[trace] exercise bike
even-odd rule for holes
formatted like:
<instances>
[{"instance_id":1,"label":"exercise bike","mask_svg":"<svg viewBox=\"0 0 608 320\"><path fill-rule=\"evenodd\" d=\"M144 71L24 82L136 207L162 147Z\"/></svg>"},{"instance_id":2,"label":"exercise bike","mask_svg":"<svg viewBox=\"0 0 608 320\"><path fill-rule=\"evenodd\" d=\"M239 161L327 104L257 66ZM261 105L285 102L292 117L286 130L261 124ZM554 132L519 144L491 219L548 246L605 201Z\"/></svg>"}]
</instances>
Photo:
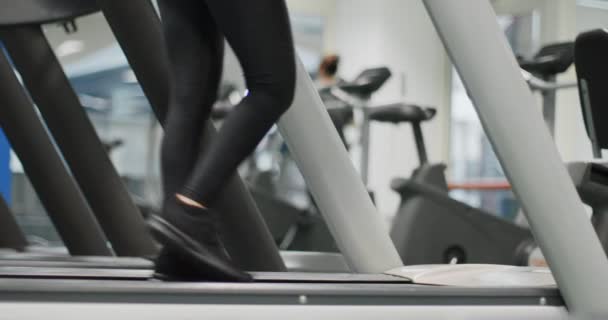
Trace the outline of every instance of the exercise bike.
<instances>
[{"instance_id":1,"label":"exercise bike","mask_svg":"<svg viewBox=\"0 0 608 320\"><path fill-rule=\"evenodd\" d=\"M401 124L407 123L412 126L420 164L413 172L409 179L398 178L391 181L391 188L400 195L401 202L391 228L391 237L405 265L430 264L450 264L473 263L517 265L528 265L528 258L531 251L535 247L533 237L530 231L492 214L468 205L450 197L448 186L445 176L445 164L429 164L421 124L433 120L437 110L410 104L399 103L375 108L369 111L370 122Z\"/></svg>"}]
</instances>

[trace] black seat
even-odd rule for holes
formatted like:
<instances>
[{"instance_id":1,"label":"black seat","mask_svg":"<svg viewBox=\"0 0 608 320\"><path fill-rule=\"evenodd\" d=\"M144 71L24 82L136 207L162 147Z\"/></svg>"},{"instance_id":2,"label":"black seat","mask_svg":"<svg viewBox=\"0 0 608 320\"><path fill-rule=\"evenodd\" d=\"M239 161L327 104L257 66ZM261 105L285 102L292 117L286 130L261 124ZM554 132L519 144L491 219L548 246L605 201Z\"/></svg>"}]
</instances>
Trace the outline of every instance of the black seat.
<instances>
[{"instance_id":1,"label":"black seat","mask_svg":"<svg viewBox=\"0 0 608 320\"><path fill-rule=\"evenodd\" d=\"M567 71L574 62L574 42L565 42L563 43L558 43L545 46L530 60L520 59L519 62L521 68L529 72L540 76L544 78L551 77L564 72Z\"/></svg>"},{"instance_id":2,"label":"black seat","mask_svg":"<svg viewBox=\"0 0 608 320\"><path fill-rule=\"evenodd\" d=\"M608 83L608 65L605 60L608 54L608 31L603 29L599 29L586 32L579 35L576 40L576 47L575 52L576 68L579 86L579 95L587 133L592 143L594 153L597 158L601 158L601 149L608 149L608 126L605 125L608 118L608 90L606 90L606 83Z\"/></svg>"},{"instance_id":3,"label":"black seat","mask_svg":"<svg viewBox=\"0 0 608 320\"><path fill-rule=\"evenodd\" d=\"M424 108L416 105L401 103L397 103L389 105L370 108L368 116L371 121L397 123L408 122L417 123L431 120L436 114L436 109L432 108Z\"/></svg>"},{"instance_id":4,"label":"black seat","mask_svg":"<svg viewBox=\"0 0 608 320\"><path fill-rule=\"evenodd\" d=\"M384 66L379 68L374 68L365 70L360 74L359 74L355 80L338 85L340 89L350 94L365 97L369 96L381 88L388 80L392 75L390 70Z\"/></svg>"}]
</instances>

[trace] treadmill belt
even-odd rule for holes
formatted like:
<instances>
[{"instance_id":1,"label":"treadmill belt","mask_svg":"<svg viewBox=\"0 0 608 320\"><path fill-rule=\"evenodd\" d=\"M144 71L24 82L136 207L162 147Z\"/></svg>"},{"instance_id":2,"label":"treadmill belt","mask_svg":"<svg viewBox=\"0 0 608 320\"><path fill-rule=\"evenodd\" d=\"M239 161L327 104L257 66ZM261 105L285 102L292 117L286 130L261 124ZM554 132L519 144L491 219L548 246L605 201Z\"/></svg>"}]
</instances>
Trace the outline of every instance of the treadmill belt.
<instances>
[{"instance_id":1,"label":"treadmill belt","mask_svg":"<svg viewBox=\"0 0 608 320\"><path fill-rule=\"evenodd\" d=\"M145 281L152 280L153 272L151 269L113 269L91 268L71 268L67 267L57 268L22 267L6 266L0 266L0 278L43 279L116 280ZM368 274L300 273L266 272L252 273L256 282L265 283L354 283L387 284L398 284L411 283L411 280L389 275L377 274Z\"/></svg>"},{"instance_id":2,"label":"treadmill belt","mask_svg":"<svg viewBox=\"0 0 608 320\"><path fill-rule=\"evenodd\" d=\"M4 266L0 268L0 278L44 279L74 279L107 280L148 280L152 278L152 273L151 269L110 269L88 268L80 268L60 267L61 268L20 267Z\"/></svg>"},{"instance_id":3,"label":"treadmill belt","mask_svg":"<svg viewBox=\"0 0 608 320\"><path fill-rule=\"evenodd\" d=\"M82 258L72 257L68 258L46 257L34 257L30 258L26 258L0 259L0 267L15 267L50 268L82 268L105 269L149 269L153 268L153 264L150 260L140 259L110 258Z\"/></svg>"},{"instance_id":4,"label":"treadmill belt","mask_svg":"<svg viewBox=\"0 0 608 320\"><path fill-rule=\"evenodd\" d=\"M412 280L395 276L380 274L361 274L339 273L299 273L293 272L285 273L275 272L266 273L262 272L258 273L252 273L256 282L266 282L271 283L275 282L286 283L374 283L378 284L405 283L411 283Z\"/></svg>"}]
</instances>

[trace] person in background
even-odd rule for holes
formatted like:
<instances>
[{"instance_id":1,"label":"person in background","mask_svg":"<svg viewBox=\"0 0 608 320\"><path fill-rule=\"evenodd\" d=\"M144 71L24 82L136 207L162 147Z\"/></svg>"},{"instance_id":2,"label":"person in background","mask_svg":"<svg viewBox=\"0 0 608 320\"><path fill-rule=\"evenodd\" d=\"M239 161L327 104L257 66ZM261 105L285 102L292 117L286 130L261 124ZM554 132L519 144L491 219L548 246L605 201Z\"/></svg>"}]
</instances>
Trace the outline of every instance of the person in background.
<instances>
[{"instance_id":1,"label":"person in background","mask_svg":"<svg viewBox=\"0 0 608 320\"><path fill-rule=\"evenodd\" d=\"M340 57L336 55L332 54L333 55L328 55L323 58L319 66L316 82L318 88L330 87L340 83L341 81L337 76L338 68L339 70Z\"/></svg>"},{"instance_id":2,"label":"person in background","mask_svg":"<svg viewBox=\"0 0 608 320\"><path fill-rule=\"evenodd\" d=\"M171 94L162 147L162 173L165 198L161 215L150 217L148 224L153 234L164 247L156 261L156 273L166 278L219 281L251 281L251 276L234 265L223 245L218 225L219 214L213 207L222 189L239 165L255 148L267 132L290 106L294 97L296 68L294 44L285 0L158 0L169 59ZM218 94L223 62L225 40L231 45L244 71L248 94L226 117L216 137L203 152L199 152L199 144Z\"/></svg>"}]
</instances>

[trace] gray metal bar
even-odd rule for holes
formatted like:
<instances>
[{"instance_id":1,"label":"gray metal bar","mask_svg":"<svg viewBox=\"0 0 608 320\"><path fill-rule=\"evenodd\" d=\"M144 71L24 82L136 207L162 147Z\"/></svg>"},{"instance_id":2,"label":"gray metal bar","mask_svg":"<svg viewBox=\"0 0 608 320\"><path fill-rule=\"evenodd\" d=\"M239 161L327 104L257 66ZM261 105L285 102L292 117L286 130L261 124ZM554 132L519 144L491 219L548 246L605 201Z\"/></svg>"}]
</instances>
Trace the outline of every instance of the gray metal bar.
<instances>
[{"instance_id":1,"label":"gray metal bar","mask_svg":"<svg viewBox=\"0 0 608 320\"><path fill-rule=\"evenodd\" d=\"M292 106L279 122L279 128L293 155L319 208L351 270L362 273L380 273L403 265L388 233L388 229L381 216L376 210L359 175L355 169L343 144L314 86L303 65L298 60L296 93Z\"/></svg>"},{"instance_id":2,"label":"gray metal bar","mask_svg":"<svg viewBox=\"0 0 608 320\"><path fill-rule=\"evenodd\" d=\"M97 0L100 6L140 83L159 121L163 124L167 111L169 91L167 58L164 53L163 37L159 19L149 0L132 0L126 1L104 0ZM221 214L226 246L237 264L246 270L257 271L282 271L286 269L277 247L262 217L246 187L238 175L234 175L228 182L216 205ZM201 147L205 149L217 131L210 123L205 130L205 138ZM137 24L132 24L133 17L137 17Z\"/></svg>"},{"instance_id":3,"label":"gray metal bar","mask_svg":"<svg viewBox=\"0 0 608 320\"><path fill-rule=\"evenodd\" d=\"M13 215L4 198L0 196L0 248L9 249L13 249L19 251L23 251L27 247L28 243L25 235L22 231L17 222L14 215Z\"/></svg>"},{"instance_id":4,"label":"gray metal bar","mask_svg":"<svg viewBox=\"0 0 608 320\"><path fill-rule=\"evenodd\" d=\"M563 89L578 88L578 82L564 82L560 83L556 82L557 76L549 76L543 79L539 78L532 74L522 69L521 72L529 86L534 91L538 91L542 94L543 100L543 104L542 111L545 122L552 136L556 135L555 134L556 108L556 103L557 91Z\"/></svg>"},{"instance_id":5,"label":"gray metal bar","mask_svg":"<svg viewBox=\"0 0 608 320\"><path fill-rule=\"evenodd\" d=\"M2 106L0 110L0 124L9 139L42 203L54 224L64 243L72 255L111 255L104 236L91 211L75 183L63 163L34 108L26 95L5 55L0 51L0 97L2 97Z\"/></svg>"},{"instance_id":6,"label":"gray metal bar","mask_svg":"<svg viewBox=\"0 0 608 320\"><path fill-rule=\"evenodd\" d=\"M602 157L602 152L601 148L598 143L598 139L594 121L593 110L591 106L590 98L589 93L589 87L588 83L586 79L580 79L580 85L582 100L582 108L585 114L585 120L587 127L588 133L592 148L594 158L599 159Z\"/></svg>"},{"instance_id":7,"label":"gray metal bar","mask_svg":"<svg viewBox=\"0 0 608 320\"><path fill-rule=\"evenodd\" d=\"M484 127L526 213L536 239L550 266L570 311L581 318L598 319L608 317L608 307L602 294L608 291L608 262L570 177L542 120L538 115L529 112L535 104L532 94L523 80L515 58L509 47L489 1L483 0L455 1L435 0L424 0L427 10L473 101Z\"/></svg>"},{"instance_id":8,"label":"gray metal bar","mask_svg":"<svg viewBox=\"0 0 608 320\"><path fill-rule=\"evenodd\" d=\"M548 127L550 133L554 138L555 134L556 108L556 104L557 90L551 90L549 91L545 91L542 93L543 97L543 108L542 106L543 117L547 127ZM557 77L553 76L543 80L550 82L555 82L556 78Z\"/></svg>"},{"instance_id":9,"label":"gray metal bar","mask_svg":"<svg viewBox=\"0 0 608 320\"><path fill-rule=\"evenodd\" d=\"M521 72L524 77L532 90L535 91L542 91L540 92L549 91L557 91L563 89L572 89L578 87L578 81L560 82L549 82L543 79L539 78L532 74L522 69Z\"/></svg>"},{"instance_id":10,"label":"gray metal bar","mask_svg":"<svg viewBox=\"0 0 608 320\"><path fill-rule=\"evenodd\" d=\"M413 122L411 123L413 131L413 132L415 139L415 143L417 148L420 165L423 165L428 163L428 157L427 152L425 146L424 138L420 122Z\"/></svg>"},{"instance_id":11,"label":"gray metal bar","mask_svg":"<svg viewBox=\"0 0 608 320\"><path fill-rule=\"evenodd\" d=\"M432 320L449 318L456 319L479 320L533 319L538 320L568 320L568 311L563 307L538 305L534 306L500 305L501 300L490 300L484 297L469 299L458 299L448 296L443 299L443 305L432 304L420 305L428 300L408 297L400 299L390 299L390 305L386 297L371 299L364 295L347 298L322 296L307 305L302 305L301 301L309 295L293 296L268 296L236 295L222 296L211 300L206 304L201 303L202 298L190 296L189 303L180 303L174 296L164 297L143 295L142 303L126 303L127 298L133 301L137 295L126 296L120 295L120 303L111 303L117 300L114 295L100 295L88 301L53 303L37 302L52 297L53 301L60 297L64 299L70 294L60 293L52 296L48 294L18 295L23 298L17 303L5 302L0 310L4 314L9 314L15 319L36 319L41 314L52 314L57 318L74 319L105 320L109 318L117 320L135 319L141 317L155 319L167 319L179 314L203 314L210 319L239 319L246 313L249 320L283 320L286 314L295 314L289 318L295 320L344 318L342 319L367 320L383 319L388 320L403 319ZM167 300L174 302L161 304L157 302ZM476 304L482 298L485 305ZM179 299L186 300L183 296L179 295ZM411 304L403 305L403 300ZM294 308L301 312L294 313ZM141 307L144 302L146 307Z\"/></svg>"},{"instance_id":12,"label":"gray metal bar","mask_svg":"<svg viewBox=\"0 0 608 320\"><path fill-rule=\"evenodd\" d=\"M89 119L47 40L39 26L21 26L2 31L2 38L33 99L36 103L69 167L117 255L122 256L146 256L154 254L156 250L155 244L145 226L143 218L111 162Z\"/></svg>"},{"instance_id":13,"label":"gray metal bar","mask_svg":"<svg viewBox=\"0 0 608 320\"><path fill-rule=\"evenodd\" d=\"M361 134L360 142L361 146L361 156L360 173L364 186L368 187L367 186L369 182L369 170L370 148L370 142L371 137L370 135L371 127L371 123L369 119L369 109L366 107L362 107L363 121L361 130L360 134Z\"/></svg>"}]
</instances>

